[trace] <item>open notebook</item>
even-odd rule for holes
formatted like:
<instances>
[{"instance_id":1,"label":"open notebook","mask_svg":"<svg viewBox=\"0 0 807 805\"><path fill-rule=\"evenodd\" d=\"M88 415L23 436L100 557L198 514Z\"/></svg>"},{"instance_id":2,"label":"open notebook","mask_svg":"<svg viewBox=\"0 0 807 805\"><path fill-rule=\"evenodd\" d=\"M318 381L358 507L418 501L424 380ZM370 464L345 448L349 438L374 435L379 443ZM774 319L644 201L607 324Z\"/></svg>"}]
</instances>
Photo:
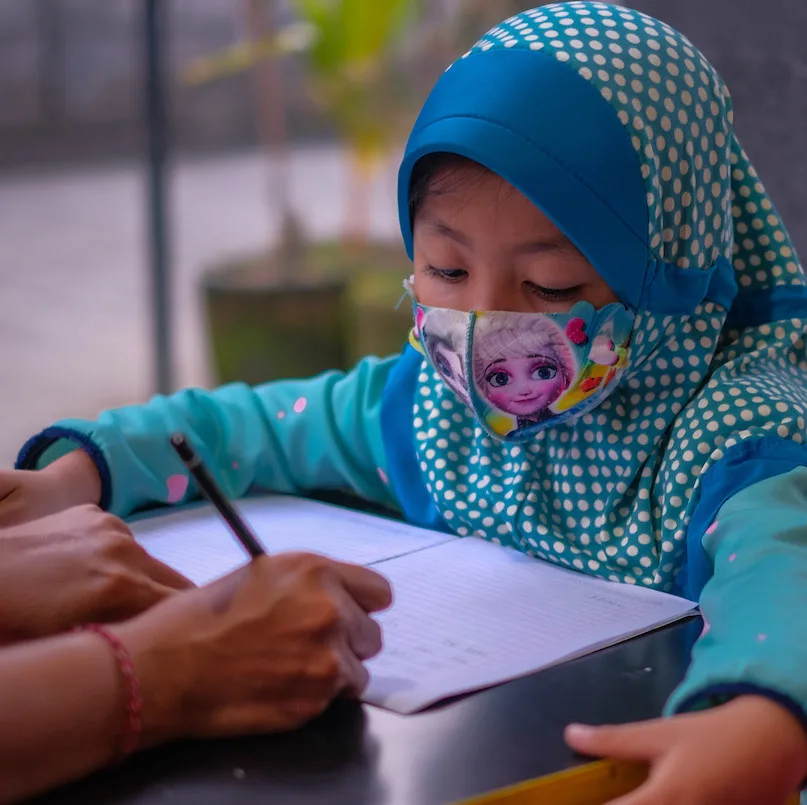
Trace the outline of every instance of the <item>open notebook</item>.
<instances>
[{"instance_id":1,"label":"open notebook","mask_svg":"<svg viewBox=\"0 0 807 805\"><path fill-rule=\"evenodd\" d=\"M344 561L373 566L391 581L396 599L390 610L377 616L384 633L385 650L367 665L372 676L364 700L401 713L412 713L444 698L512 679L612 644L682 618L696 609L691 601L641 588L607 582L562 569L479 539L462 539L339 507L296 498L273 496L242 501L238 506L270 553L292 550L311 551ZM202 505L131 523L136 538L151 554L201 585L242 565L247 556L211 507Z\"/></svg>"}]
</instances>

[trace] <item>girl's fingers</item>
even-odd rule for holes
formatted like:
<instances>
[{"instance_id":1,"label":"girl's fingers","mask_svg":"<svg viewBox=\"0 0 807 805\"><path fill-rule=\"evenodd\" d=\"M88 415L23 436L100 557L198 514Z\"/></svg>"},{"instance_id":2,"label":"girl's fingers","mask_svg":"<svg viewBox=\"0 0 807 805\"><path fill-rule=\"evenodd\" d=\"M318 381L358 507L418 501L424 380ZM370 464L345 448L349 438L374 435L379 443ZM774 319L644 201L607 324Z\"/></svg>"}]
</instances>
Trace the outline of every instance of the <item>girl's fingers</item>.
<instances>
[{"instance_id":1,"label":"girl's fingers","mask_svg":"<svg viewBox=\"0 0 807 805\"><path fill-rule=\"evenodd\" d=\"M632 761L649 761L658 756L669 743L668 723L661 720L654 720L635 724L595 727L577 724L569 725L565 731L565 739L568 745L576 751L586 755L601 757L609 757Z\"/></svg>"}]
</instances>

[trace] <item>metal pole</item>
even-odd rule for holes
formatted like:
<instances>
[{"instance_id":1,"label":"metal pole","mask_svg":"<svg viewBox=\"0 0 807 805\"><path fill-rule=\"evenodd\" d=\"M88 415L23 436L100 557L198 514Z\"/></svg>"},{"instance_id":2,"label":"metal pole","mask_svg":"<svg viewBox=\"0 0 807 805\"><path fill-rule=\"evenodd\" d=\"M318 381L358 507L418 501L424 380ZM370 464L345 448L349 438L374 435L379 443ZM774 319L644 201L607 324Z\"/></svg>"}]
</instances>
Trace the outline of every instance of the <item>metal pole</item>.
<instances>
[{"instance_id":1,"label":"metal pole","mask_svg":"<svg viewBox=\"0 0 807 805\"><path fill-rule=\"evenodd\" d=\"M165 198L165 172L168 147L168 137L164 95L163 54L166 0L144 0L144 28L146 59L145 91L147 132L148 221L151 292L154 384L158 393L166 394L173 390L172 367L171 293L168 234Z\"/></svg>"},{"instance_id":2,"label":"metal pole","mask_svg":"<svg viewBox=\"0 0 807 805\"><path fill-rule=\"evenodd\" d=\"M39 0L36 9L41 44L39 61L40 73L40 94L45 124L56 129L65 125L65 81L63 77L65 68L64 47L64 27L59 7L48 0Z\"/></svg>"}]
</instances>

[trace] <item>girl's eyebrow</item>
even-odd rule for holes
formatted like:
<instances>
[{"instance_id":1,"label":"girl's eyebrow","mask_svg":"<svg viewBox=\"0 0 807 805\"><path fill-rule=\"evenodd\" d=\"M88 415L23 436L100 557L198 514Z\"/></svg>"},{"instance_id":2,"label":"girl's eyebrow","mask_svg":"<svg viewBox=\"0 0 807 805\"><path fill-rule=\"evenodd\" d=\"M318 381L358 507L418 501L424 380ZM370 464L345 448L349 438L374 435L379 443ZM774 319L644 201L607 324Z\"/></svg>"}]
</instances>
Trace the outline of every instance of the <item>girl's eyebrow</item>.
<instances>
[{"instance_id":1,"label":"girl's eyebrow","mask_svg":"<svg viewBox=\"0 0 807 805\"><path fill-rule=\"evenodd\" d=\"M433 215L425 214L423 217L423 222L436 233L447 237L461 245L466 247L470 247L472 240L461 232L450 227L445 222Z\"/></svg>"},{"instance_id":2,"label":"girl's eyebrow","mask_svg":"<svg viewBox=\"0 0 807 805\"><path fill-rule=\"evenodd\" d=\"M515 254L539 254L554 251L577 251L575 246L566 236L559 232L542 239L530 241L511 247L511 251ZM437 234L444 236L463 246L468 247L472 246L472 239L463 233L451 227L441 219L431 214L423 214L422 221Z\"/></svg>"},{"instance_id":3,"label":"girl's eyebrow","mask_svg":"<svg viewBox=\"0 0 807 805\"><path fill-rule=\"evenodd\" d=\"M545 239L541 239L524 243L513 247L512 251L517 254L538 254L553 251L576 251L576 247L572 243L565 235L559 233Z\"/></svg>"}]
</instances>

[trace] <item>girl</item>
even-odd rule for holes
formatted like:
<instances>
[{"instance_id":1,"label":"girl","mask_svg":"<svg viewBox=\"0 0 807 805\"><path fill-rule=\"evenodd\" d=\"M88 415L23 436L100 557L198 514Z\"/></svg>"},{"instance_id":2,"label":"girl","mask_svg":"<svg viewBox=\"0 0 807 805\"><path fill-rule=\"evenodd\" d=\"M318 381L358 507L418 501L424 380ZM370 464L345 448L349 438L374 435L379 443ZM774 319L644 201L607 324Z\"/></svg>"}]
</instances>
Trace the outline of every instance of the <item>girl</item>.
<instances>
[{"instance_id":1,"label":"girl","mask_svg":"<svg viewBox=\"0 0 807 805\"><path fill-rule=\"evenodd\" d=\"M439 80L414 126L400 169L400 224L415 269L412 290L419 309L450 309L465 316L464 393L455 394L424 354L409 345L399 358L366 358L350 374L268 384L255 390L238 384L212 392L193 390L102 415L96 422L64 421L33 438L20 453L19 468L47 470L5 476L0 516L22 519L75 501L94 500L120 516L150 505L184 502L196 495L168 442L172 429L185 429L233 496L255 487L295 493L322 487L351 489L369 500L398 508L409 522L504 543L546 561L610 579L699 597L705 622L687 677L671 698L664 721L597 730L573 728L567 738L580 751L646 760L654 765L650 781L624 803L780 803L807 776L807 630L798 614L807 604L807 452L803 445L807 399L805 340L806 278L784 227L735 134L730 96L717 73L686 37L642 13L598 2L568 2L524 12L489 32ZM591 366L617 314L630 323L621 377L527 428L503 434L487 422L485 401L472 385L476 323L489 315L506 329L515 315L552 323L578 344L578 366Z\"/></svg>"}]
</instances>

